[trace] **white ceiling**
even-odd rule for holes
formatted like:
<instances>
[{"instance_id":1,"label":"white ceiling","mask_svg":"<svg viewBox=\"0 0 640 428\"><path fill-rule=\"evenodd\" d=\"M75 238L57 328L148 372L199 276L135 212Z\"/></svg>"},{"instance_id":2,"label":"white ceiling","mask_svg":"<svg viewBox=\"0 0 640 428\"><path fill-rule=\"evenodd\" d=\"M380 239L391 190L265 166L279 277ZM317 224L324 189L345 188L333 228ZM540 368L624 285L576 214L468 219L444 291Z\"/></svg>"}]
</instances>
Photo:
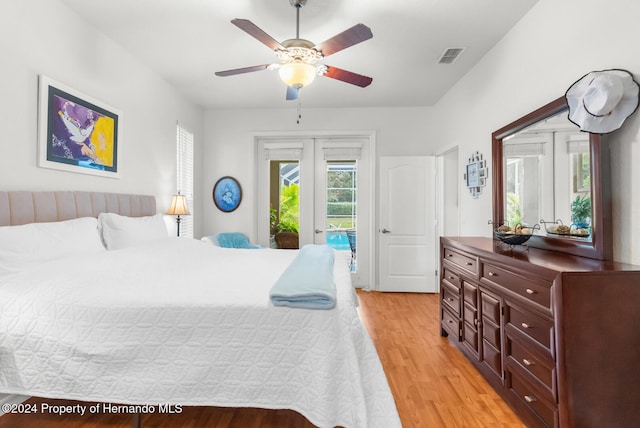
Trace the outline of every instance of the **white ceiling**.
<instances>
[{"instance_id":1,"label":"white ceiling","mask_svg":"<svg viewBox=\"0 0 640 428\"><path fill-rule=\"evenodd\" d=\"M300 37L318 44L360 22L369 26L374 34L372 39L334 54L324 60L325 64L373 77L373 83L365 89L328 78L319 78L311 85L301 90L301 102L306 107L430 106L435 104L538 0L309 0L300 13ZM123 47L203 108L274 108L291 106L292 101L285 101L286 86L279 79L277 72L269 70L227 77L214 76L216 71L277 62L275 54L264 45L229 22L235 18L248 19L278 41L295 37L295 10L287 0L109 0L105 1L61 0L69 8ZM460 47L466 49L453 65L436 64L445 49Z\"/></svg>"}]
</instances>

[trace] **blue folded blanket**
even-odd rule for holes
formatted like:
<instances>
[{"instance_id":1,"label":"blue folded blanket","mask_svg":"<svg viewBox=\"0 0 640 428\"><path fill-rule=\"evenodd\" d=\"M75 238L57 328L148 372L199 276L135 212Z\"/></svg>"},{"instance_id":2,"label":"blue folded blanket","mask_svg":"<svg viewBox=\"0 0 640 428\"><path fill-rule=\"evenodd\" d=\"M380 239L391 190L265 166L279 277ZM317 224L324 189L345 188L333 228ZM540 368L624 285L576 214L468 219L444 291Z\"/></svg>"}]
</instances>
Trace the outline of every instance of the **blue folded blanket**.
<instances>
[{"instance_id":1,"label":"blue folded blanket","mask_svg":"<svg viewBox=\"0 0 640 428\"><path fill-rule=\"evenodd\" d=\"M305 245L273 286L270 291L270 298L274 306L286 306L296 308L319 309L332 309L336 303L336 289L333 277L334 253L333 249L326 245Z\"/></svg>"},{"instance_id":2,"label":"blue folded blanket","mask_svg":"<svg viewBox=\"0 0 640 428\"><path fill-rule=\"evenodd\" d=\"M220 233L216 235L217 241L219 246L227 248L238 248L251 249L262 248L257 245L251 245L249 240L244 234L237 232Z\"/></svg>"}]
</instances>

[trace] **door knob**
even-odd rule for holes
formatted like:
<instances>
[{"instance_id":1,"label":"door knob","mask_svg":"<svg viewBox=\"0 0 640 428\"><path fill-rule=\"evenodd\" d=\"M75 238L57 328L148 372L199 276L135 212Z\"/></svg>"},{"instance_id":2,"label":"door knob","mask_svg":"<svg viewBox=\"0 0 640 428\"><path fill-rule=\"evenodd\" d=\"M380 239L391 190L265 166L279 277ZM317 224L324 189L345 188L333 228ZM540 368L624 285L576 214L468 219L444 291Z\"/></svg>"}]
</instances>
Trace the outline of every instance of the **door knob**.
<instances>
[{"instance_id":1,"label":"door knob","mask_svg":"<svg viewBox=\"0 0 640 428\"><path fill-rule=\"evenodd\" d=\"M315 229L315 232L316 234L323 233L323 230L317 229Z\"/></svg>"},{"instance_id":2,"label":"door knob","mask_svg":"<svg viewBox=\"0 0 640 428\"><path fill-rule=\"evenodd\" d=\"M386 229L387 228L383 228L381 232L385 234L390 233L391 233L391 231Z\"/></svg>"}]
</instances>

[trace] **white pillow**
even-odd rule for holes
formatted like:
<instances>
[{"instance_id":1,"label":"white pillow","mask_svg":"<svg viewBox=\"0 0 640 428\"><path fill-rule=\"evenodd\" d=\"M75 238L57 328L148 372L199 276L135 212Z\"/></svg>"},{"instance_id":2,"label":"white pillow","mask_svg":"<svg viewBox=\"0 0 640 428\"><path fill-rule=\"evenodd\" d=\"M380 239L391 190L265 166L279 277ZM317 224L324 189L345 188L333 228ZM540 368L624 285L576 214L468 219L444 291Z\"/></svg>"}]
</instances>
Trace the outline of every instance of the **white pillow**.
<instances>
[{"instance_id":1,"label":"white pillow","mask_svg":"<svg viewBox=\"0 0 640 428\"><path fill-rule=\"evenodd\" d=\"M149 241L164 238L168 238L168 232L162 214L157 214L153 216L139 217L131 217L123 216L112 213L101 213L98 217L99 229L101 233L103 242L108 250L113 250L127 247Z\"/></svg>"},{"instance_id":2,"label":"white pillow","mask_svg":"<svg viewBox=\"0 0 640 428\"><path fill-rule=\"evenodd\" d=\"M202 241L206 242L215 246L220 246L220 244L217 237L217 234L212 235L206 236L201 238L201 242Z\"/></svg>"},{"instance_id":3,"label":"white pillow","mask_svg":"<svg viewBox=\"0 0 640 428\"><path fill-rule=\"evenodd\" d=\"M58 222L34 223L17 226L8 226L0 227L0 273L15 272L35 264L79 254L85 254L89 252L105 251L97 229L97 218L84 217L76 219Z\"/></svg>"}]
</instances>

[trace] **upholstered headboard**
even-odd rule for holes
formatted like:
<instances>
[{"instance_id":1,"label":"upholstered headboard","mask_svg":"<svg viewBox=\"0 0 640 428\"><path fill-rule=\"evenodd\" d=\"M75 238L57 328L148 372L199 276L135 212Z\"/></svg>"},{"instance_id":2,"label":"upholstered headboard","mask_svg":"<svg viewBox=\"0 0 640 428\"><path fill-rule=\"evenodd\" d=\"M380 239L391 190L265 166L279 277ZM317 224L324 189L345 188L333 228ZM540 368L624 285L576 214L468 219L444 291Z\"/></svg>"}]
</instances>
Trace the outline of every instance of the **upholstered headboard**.
<instances>
[{"instance_id":1,"label":"upholstered headboard","mask_svg":"<svg viewBox=\"0 0 640 428\"><path fill-rule=\"evenodd\" d=\"M157 214L155 196L93 192L71 191L40 192L18 191L0 191L0 226L17 225L31 223L60 221L83 217L96 217L103 212L109 212L128 216L137 217Z\"/></svg>"}]
</instances>

